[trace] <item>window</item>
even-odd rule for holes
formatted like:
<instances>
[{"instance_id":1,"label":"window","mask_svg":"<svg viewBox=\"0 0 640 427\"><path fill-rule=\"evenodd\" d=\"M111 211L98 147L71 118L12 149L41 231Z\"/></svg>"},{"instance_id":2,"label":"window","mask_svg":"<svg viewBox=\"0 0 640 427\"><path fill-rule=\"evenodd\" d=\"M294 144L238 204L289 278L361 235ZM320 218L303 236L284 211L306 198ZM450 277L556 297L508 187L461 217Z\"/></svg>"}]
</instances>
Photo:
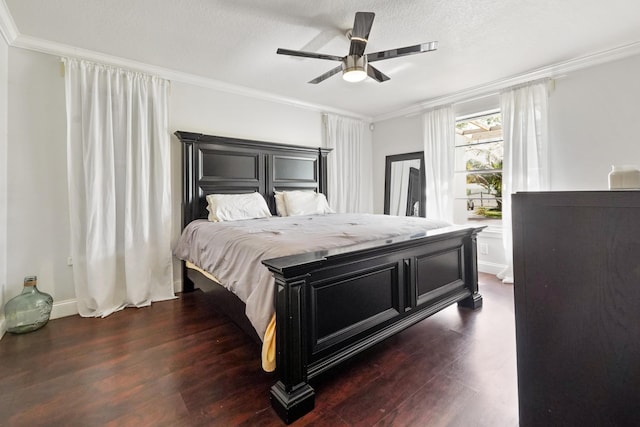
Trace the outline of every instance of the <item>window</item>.
<instances>
[{"instance_id":1,"label":"window","mask_svg":"<svg viewBox=\"0 0 640 427\"><path fill-rule=\"evenodd\" d=\"M482 221L487 225L500 225L502 216L502 174L503 152L503 137L500 110L496 110L460 118L456 121L455 152L455 190L454 223L466 223L472 221Z\"/></svg>"}]
</instances>

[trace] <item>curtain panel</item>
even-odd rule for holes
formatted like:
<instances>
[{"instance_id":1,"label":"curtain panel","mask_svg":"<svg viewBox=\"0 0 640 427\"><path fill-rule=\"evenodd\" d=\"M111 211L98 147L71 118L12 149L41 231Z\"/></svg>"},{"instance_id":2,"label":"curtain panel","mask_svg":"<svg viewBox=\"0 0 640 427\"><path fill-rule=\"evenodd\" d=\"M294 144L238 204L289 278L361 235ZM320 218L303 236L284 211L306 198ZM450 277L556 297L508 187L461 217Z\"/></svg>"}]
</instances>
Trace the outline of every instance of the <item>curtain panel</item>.
<instances>
[{"instance_id":1,"label":"curtain panel","mask_svg":"<svg viewBox=\"0 0 640 427\"><path fill-rule=\"evenodd\" d=\"M426 218L438 219L453 223L454 213L454 191L455 117L451 105L425 112L423 119L426 187Z\"/></svg>"},{"instance_id":2,"label":"curtain panel","mask_svg":"<svg viewBox=\"0 0 640 427\"><path fill-rule=\"evenodd\" d=\"M511 199L511 194L520 191L541 191L549 189L548 119L548 79L545 79L505 90L500 95L504 145L503 176L503 241L507 267L497 275L506 283L513 283L513 257Z\"/></svg>"},{"instance_id":3,"label":"curtain panel","mask_svg":"<svg viewBox=\"0 0 640 427\"><path fill-rule=\"evenodd\" d=\"M171 246L170 139L168 129L168 80L81 60L64 59L67 120L67 157L72 256L74 261L73 274L79 314L86 317L106 316L127 306L148 306L151 302L174 298Z\"/></svg>"},{"instance_id":4,"label":"curtain panel","mask_svg":"<svg viewBox=\"0 0 640 427\"><path fill-rule=\"evenodd\" d=\"M337 213L372 213L373 209L372 164L372 150L369 141L365 140L366 124L362 121L331 114L324 114L324 133L325 147L334 149L328 156L328 196L330 205Z\"/></svg>"}]
</instances>

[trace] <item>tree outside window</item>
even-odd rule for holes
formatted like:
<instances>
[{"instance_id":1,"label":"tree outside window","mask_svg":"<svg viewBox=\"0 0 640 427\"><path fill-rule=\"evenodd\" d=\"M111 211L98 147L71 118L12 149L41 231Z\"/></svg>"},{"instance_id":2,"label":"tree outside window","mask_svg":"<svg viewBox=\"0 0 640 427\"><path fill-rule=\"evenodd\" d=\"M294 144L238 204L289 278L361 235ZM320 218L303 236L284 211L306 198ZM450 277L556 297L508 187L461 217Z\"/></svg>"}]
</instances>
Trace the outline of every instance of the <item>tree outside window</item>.
<instances>
[{"instance_id":1,"label":"tree outside window","mask_svg":"<svg viewBox=\"0 0 640 427\"><path fill-rule=\"evenodd\" d=\"M500 220L502 216L502 179L503 147L501 117L499 112L492 113L460 120L456 123L456 200L458 222L464 222L472 220Z\"/></svg>"}]
</instances>

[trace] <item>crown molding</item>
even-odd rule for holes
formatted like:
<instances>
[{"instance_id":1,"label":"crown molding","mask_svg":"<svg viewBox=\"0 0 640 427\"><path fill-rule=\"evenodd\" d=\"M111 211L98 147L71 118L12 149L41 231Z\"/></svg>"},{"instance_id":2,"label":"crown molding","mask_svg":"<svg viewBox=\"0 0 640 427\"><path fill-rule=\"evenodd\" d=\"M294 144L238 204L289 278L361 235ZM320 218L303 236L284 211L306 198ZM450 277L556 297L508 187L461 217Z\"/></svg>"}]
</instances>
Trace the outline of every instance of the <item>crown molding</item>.
<instances>
[{"instance_id":1,"label":"crown molding","mask_svg":"<svg viewBox=\"0 0 640 427\"><path fill-rule=\"evenodd\" d=\"M29 36L18 34L10 45L15 47L39 52L64 57L71 57L88 60L105 64L129 69L155 75L173 82L178 82L256 99L273 102L322 113L328 112L359 119L369 123L373 121L371 117L365 116L352 112L318 104L314 104L267 92L253 89L187 73L102 53Z\"/></svg>"},{"instance_id":2,"label":"crown molding","mask_svg":"<svg viewBox=\"0 0 640 427\"><path fill-rule=\"evenodd\" d=\"M544 78L557 78L562 77L568 73L584 69L609 62L640 54L640 42L635 42L630 44L578 58L555 64L524 73L491 82L453 93L427 100L400 110L374 117L372 121L377 122L399 117L415 115L432 108L448 104L452 104L493 95L506 88Z\"/></svg>"},{"instance_id":3,"label":"crown molding","mask_svg":"<svg viewBox=\"0 0 640 427\"><path fill-rule=\"evenodd\" d=\"M0 32L10 47L16 39L18 37L19 33L7 6L5 0L0 0Z\"/></svg>"}]
</instances>

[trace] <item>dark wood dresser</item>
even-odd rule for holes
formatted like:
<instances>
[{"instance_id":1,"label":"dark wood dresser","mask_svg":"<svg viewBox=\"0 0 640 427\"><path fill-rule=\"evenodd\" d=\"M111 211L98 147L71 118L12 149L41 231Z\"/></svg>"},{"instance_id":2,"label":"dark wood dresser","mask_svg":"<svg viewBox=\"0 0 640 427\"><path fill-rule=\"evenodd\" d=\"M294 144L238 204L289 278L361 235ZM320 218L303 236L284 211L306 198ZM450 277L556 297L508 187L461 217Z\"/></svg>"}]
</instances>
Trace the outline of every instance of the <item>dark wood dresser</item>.
<instances>
[{"instance_id":1,"label":"dark wood dresser","mask_svg":"<svg viewBox=\"0 0 640 427\"><path fill-rule=\"evenodd\" d=\"M595 192L543 192L519 193L512 196L513 216L514 282L520 426L640 426L640 191L599 191Z\"/></svg>"}]
</instances>

